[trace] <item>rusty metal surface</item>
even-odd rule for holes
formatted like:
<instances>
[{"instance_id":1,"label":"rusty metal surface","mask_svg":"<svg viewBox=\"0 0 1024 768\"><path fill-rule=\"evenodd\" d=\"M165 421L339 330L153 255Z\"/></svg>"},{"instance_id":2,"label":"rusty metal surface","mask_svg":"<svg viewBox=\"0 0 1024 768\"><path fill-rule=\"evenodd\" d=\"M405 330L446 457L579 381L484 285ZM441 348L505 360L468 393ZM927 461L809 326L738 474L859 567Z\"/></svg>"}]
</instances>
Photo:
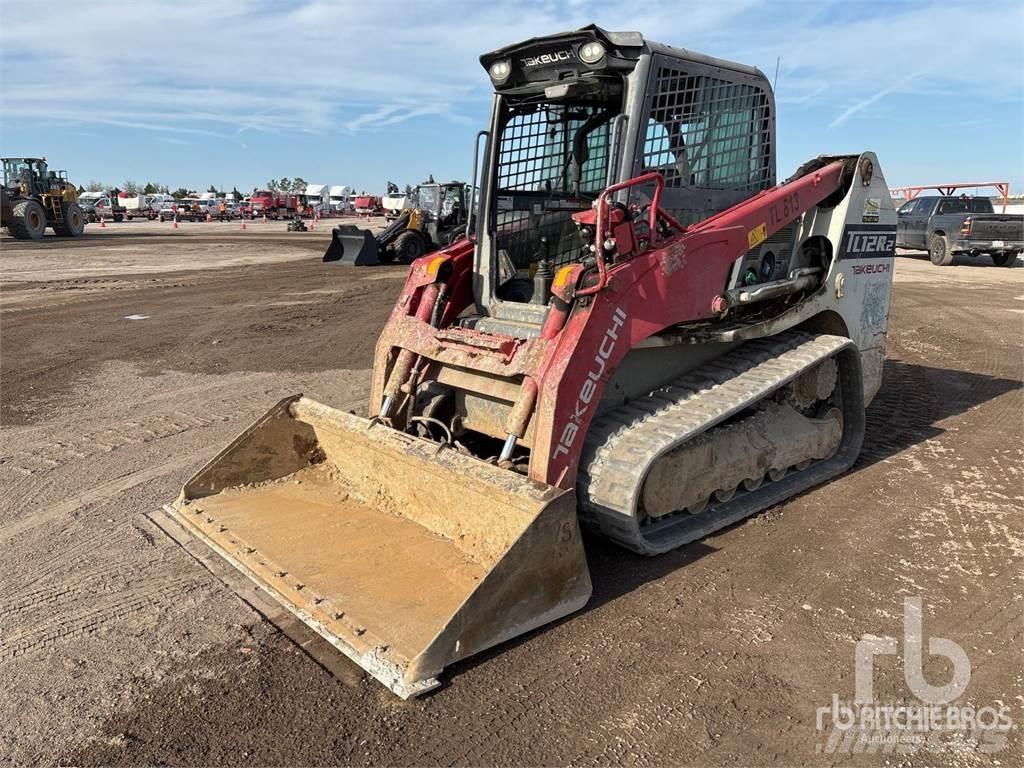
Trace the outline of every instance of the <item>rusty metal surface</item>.
<instances>
[{"instance_id":1,"label":"rusty metal surface","mask_svg":"<svg viewBox=\"0 0 1024 768\"><path fill-rule=\"evenodd\" d=\"M497 375L510 376L521 375L535 369L544 355L547 347L547 340L539 338L519 339L515 337L465 329L446 329L440 332L424 321L408 316L393 321L395 326L385 328L385 333L393 345L445 364L474 369Z\"/></svg>"},{"instance_id":2,"label":"rusty metal surface","mask_svg":"<svg viewBox=\"0 0 1024 768\"><path fill-rule=\"evenodd\" d=\"M574 494L535 482L438 445L300 397L283 400L190 481L169 512L193 534L274 597L283 606L399 695L407 698L430 689L445 666L580 608L590 596L590 581L578 532Z\"/></svg>"},{"instance_id":3,"label":"rusty metal surface","mask_svg":"<svg viewBox=\"0 0 1024 768\"><path fill-rule=\"evenodd\" d=\"M462 391L471 392L505 401L510 405L515 402L520 390L520 383L514 380L489 374L485 372L451 366L439 366L436 378L438 382Z\"/></svg>"}]
</instances>

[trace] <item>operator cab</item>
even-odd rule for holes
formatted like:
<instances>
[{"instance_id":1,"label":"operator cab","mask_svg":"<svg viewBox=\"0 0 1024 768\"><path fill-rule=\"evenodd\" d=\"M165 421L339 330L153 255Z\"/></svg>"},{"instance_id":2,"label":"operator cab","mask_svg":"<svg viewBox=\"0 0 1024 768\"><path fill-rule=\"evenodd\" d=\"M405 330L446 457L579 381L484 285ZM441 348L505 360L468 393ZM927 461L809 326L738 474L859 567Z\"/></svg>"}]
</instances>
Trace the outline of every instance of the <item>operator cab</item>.
<instances>
[{"instance_id":1,"label":"operator cab","mask_svg":"<svg viewBox=\"0 0 1024 768\"><path fill-rule=\"evenodd\" d=\"M571 32L533 39L480 56L495 91L481 183L480 214L475 227L481 279L476 286L477 316L465 323L481 329L532 335L542 323L552 278L560 267L589 258L588 226L573 219L583 219L605 187L650 171L660 171L666 182L660 205L684 226L705 218L775 185L774 102L769 82L758 69L650 42L637 32L609 32L593 25ZM616 195L618 218L634 218L651 200L653 184ZM774 252L773 272L787 269ZM738 264L737 276L744 274L745 264Z\"/></svg>"},{"instance_id":2,"label":"operator cab","mask_svg":"<svg viewBox=\"0 0 1024 768\"><path fill-rule=\"evenodd\" d=\"M49 178L53 178L53 172L48 178L48 167L45 158L2 158L3 174L3 183L5 187L20 187L25 195L41 195L47 193L50 188Z\"/></svg>"}]
</instances>

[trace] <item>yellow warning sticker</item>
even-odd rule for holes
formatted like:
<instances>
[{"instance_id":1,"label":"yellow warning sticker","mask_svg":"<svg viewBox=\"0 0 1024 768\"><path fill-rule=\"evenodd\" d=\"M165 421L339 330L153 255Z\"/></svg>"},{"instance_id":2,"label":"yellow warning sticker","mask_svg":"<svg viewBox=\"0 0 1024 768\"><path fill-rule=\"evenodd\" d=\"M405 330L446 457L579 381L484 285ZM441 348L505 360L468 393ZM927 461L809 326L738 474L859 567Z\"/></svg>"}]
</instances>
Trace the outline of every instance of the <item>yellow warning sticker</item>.
<instances>
[{"instance_id":1,"label":"yellow warning sticker","mask_svg":"<svg viewBox=\"0 0 1024 768\"><path fill-rule=\"evenodd\" d=\"M553 283L554 287L563 287L567 281L569 276L573 270L573 265L569 265L561 268L557 271Z\"/></svg>"},{"instance_id":2,"label":"yellow warning sticker","mask_svg":"<svg viewBox=\"0 0 1024 768\"><path fill-rule=\"evenodd\" d=\"M748 247L752 249L767 239L766 224L762 223L762 224L748 232Z\"/></svg>"}]
</instances>

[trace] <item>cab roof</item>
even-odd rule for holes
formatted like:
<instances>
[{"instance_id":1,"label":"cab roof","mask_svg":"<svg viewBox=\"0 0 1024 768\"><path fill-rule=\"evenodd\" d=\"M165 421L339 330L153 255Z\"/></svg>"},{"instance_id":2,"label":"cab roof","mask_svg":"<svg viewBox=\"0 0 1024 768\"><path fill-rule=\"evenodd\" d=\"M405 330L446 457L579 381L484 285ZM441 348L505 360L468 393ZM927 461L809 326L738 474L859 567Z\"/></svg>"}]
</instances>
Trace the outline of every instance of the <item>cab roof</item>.
<instances>
[{"instance_id":1,"label":"cab roof","mask_svg":"<svg viewBox=\"0 0 1024 768\"><path fill-rule=\"evenodd\" d=\"M767 79L763 72L756 67L726 60L689 50L647 40L642 33L635 31L608 31L595 24L591 24L574 30L536 37L505 46L480 56L481 63L487 68L493 61L505 57L522 49L532 47L538 44L558 42L568 37L588 36L598 40L624 58L636 59L643 53L658 53L719 68L726 69L760 78Z\"/></svg>"}]
</instances>

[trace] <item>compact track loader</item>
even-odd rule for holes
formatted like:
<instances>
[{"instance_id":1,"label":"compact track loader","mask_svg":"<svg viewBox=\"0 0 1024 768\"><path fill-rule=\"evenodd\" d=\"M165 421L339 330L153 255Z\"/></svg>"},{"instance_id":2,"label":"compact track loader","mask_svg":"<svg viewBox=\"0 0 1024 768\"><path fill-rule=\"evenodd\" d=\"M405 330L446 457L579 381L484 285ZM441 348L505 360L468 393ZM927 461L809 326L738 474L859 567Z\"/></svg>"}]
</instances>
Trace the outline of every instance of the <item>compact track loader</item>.
<instances>
[{"instance_id":1,"label":"compact track loader","mask_svg":"<svg viewBox=\"0 0 1024 768\"><path fill-rule=\"evenodd\" d=\"M865 408L880 386L893 266L895 216L885 180L872 153L814 158L783 183L776 184L774 100L767 79L756 69L591 26L510 46L480 57L495 90L490 126L477 137L483 147L475 232L415 262L377 344L367 419L297 395L280 402L191 479L166 514L393 691L404 698L433 689L444 667L584 607L592 591L579 523L637 553L656 555L704 536L847 471L862 446Z\"/></svg>"}]
</instances>

